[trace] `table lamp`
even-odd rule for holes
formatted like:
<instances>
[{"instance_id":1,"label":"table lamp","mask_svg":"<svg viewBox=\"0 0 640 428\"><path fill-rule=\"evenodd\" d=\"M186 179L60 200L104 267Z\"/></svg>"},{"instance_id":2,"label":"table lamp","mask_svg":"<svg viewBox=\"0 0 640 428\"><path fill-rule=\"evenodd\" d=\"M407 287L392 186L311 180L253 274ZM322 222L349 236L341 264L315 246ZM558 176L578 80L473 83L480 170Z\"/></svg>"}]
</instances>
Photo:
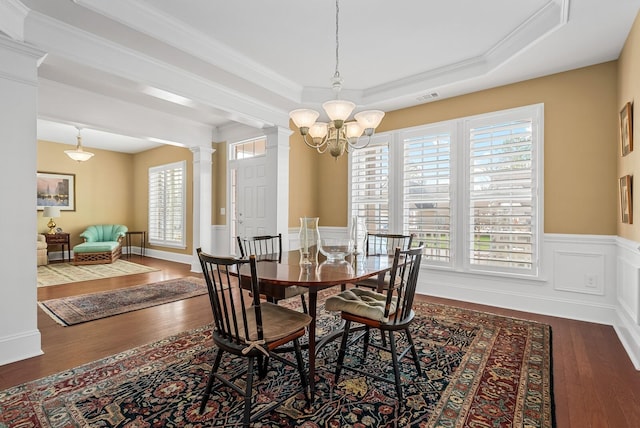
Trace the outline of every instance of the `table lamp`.
<instances>
[{"instance_id":1,"label":"table lamp","mask_svg":"<svg viewBox=\"0 0 640 428\"><path fill-rule=\"evenodd\" d=\"M56 206L45 206L43 210L43 217L49 217L50 219L46 226L50 229L48 232L50 234L55 234L56 223L54 222L53 218L56 218L60 217L60 208Z\"/></svg>"}]
</instances>

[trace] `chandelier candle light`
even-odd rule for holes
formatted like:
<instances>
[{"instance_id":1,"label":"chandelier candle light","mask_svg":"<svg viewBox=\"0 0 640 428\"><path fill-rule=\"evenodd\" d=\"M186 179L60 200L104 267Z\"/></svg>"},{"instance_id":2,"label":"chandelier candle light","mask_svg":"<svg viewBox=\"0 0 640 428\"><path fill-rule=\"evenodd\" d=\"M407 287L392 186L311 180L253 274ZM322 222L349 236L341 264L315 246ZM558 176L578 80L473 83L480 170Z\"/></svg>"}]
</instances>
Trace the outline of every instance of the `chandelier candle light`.
<instances>
[{"instance_id":1,"label":"chandelier candle light","mask_svg":"<svg viewBox=\"0 0 640 428\"><path fill-rule=\"evenodd\" d=\"M376 110L363 111L354 115L355 121L347 121L356 106L353 102L338 99L342 86L343 80L340 76L339 69L339 9L338 0L336 0L336 66L334 75L331 81L331 86L336 95L336 99L325 102L322 106L330 120L329 123L315 121L320 117L317 111L309 109L297 109L290 112L290 117L299 130L306 144L310 147L316 149L320 154L328 150L330 155L337 159L351 149L358 149L366 147L369 143L371 137L385 115L384 111ZM368 136L367 141L359 145L359 140L362 135ZM308 136L312 138L310 143L308 140Z\"/></svg>"},{"instance_id":2,"label":"chandelier candle light","mask_svg":"<svg viewBox=\"0 0 640 428\"><path fill-rule=\"evenodd\" d=\"M82 142L81 131L79 127L77 127L78 131L77 140L77 145L75 150L66 150L65 152L70 158L79 162L87 161L95 155L93 153L84 151L82 147Z\"/></svg>"}]
</instances>

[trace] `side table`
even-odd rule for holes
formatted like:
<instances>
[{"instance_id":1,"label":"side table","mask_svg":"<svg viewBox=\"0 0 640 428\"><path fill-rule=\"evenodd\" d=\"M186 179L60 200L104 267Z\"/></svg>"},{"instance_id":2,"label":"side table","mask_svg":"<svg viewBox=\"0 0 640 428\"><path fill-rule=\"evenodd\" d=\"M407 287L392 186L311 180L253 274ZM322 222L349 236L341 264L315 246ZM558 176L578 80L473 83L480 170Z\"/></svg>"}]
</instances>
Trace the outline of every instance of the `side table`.
<instances>
[{"instance_id":1,"label":"side table","mask_svg":"<svg viewBox=\"0 0 640 428\"><path fill-rule=\"evenodd\" d=\"M140 235L140 240L141 256L143 257L145 256L146 240L146 231L126 231L127 258L131 258L131 235Z\"/></svg>"},{"instance_id":2,"label":"side table","mask_svg":"<svg viewBox=\"0 0 640 428\"><path fill-rule=\"evenodd\" d=\"M48 247L55 245L61 247L62 251L62 261L65 262L65 245L66 247L68 260L71 261L70 252L70 233L56 233L54 234L44 233L45 239L47 243L47 257L51 248Z\"/></svg>"}]
</instances>

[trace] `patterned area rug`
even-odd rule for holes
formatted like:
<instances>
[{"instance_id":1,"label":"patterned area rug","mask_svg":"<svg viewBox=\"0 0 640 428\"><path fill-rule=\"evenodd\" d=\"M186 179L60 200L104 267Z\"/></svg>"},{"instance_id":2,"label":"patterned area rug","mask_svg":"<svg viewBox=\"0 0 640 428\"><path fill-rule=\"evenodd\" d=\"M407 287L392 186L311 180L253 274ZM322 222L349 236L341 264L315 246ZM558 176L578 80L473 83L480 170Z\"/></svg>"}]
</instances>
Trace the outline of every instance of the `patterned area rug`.
<instances>
[{"instance_id":1,"label":"patterned area rug","mask_svg":"<svg viewBox=\"0 0 640 428\"><path fill-rule=\"evenodd\" d=\"M160 282L95 293L59 298L38 302L39 306L57 322L65 326L72 325L133 311L188 298L206 294L207 290L203 278L185 277Z\"/></svg>"},{"instance_id":2,"label":"patterned area rug","mask_svg":"<svg viewBox=\"0 0 640 428\"><path fill-rule=\"evenodd\" d=\"M159 269L149 267L142 265L121 260L117 260L113 263L109 264L85 265L73 265L70 263L56 263L39 266L37 273L37 283L38 287L48 286L61 284L75 282L99 279L158 271Z\"/></svg>"},{"instance_id":3,"label":"patterned area rug","mask_svg":"<svg viewBox=\"0 0 640 428\"><path fill-rule=\"evenodd\" d=\"M420 303L416 305L418 317L414 325L414 336L424 372L422 379L417 377L411 361L403 361L403 381L406 398L404 407L397 404L393 386L345 373L336 386L333 381L337 343L331 343L320 351L316 383L318 392L312 411L304 411L304 397L299 393L253 426L271 427L553 427L553 405L551 371L551 328L543 324L439 305ZM210 325L51 376L0 392L0 427L165 427L236 427L241 419L242 397L225 387L215 386L203 416L197 412L213 358ZM300 386L294 371L272 360L269 373L254 392L257 403L270 403L277 394L285 394ZM387 357L383 355L383 362L368 362L371 371L392 376ZM231 374L241 365L240 360L223 359L222 372ZM326 332L337 319L326 313L318 321Z\"/></svg>"}]
</instances>

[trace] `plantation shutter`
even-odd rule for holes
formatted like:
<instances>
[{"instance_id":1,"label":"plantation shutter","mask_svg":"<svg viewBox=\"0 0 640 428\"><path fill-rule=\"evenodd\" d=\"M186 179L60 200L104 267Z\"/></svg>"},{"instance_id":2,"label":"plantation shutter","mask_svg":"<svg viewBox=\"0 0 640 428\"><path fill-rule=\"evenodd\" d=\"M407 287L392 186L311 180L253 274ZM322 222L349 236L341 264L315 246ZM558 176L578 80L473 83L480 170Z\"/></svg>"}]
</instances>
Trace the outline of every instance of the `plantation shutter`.
<instances>
[{"instance_id":1,"label":"plantation shutter","mask_svg":"<svg viewBox=\"0 0 640 428\"><path fill-rule=\"evenodd\" d=\"M451 206L451 133L446 129L435 129L420 130L404 133L402 137L404 166L403 171L403 229L405 233L415 233L414 243L423 242L425 249L424 256L431 261L450 262L452 213Z\"/></svg>"},{"instance_id":2,"label":"plantation shutter","mask_svg":"<svg viewBox=\"0 0 640 428\"><path fill-rule=\"evenodd\" d=\"M186 197L186 161L149 168L149 240L151 244L171 247L186 248L185 235Z\"/></svg>"},{"instance_id":3,"label":"plantation shutter","mask_svg":"<svg viewBox=\"0 0 640 428\"><path fill-rule=\"evenodd\" d=\"M368 233L389 233L390 229L389 220L389 145L388 138L381 136L375 136L366 148L358 149L351 152L351 214L364 218Z\"/></svg>"},{"instance_id":4,"label":"plantation shutter","mask_svg":"<svg viewBox=\"0 0 640 428\"><path fill-rule=\"evenodd\" d=\"M519 119L491 124L471 123L469 127L469 231L468 238L469 264L478 268L489 267L493 270L518 271L529 273L535 269L535 234L532 227L534 218L534 189L535 179L533 165L532 118Z\"/></svg>"}]
</instances>

